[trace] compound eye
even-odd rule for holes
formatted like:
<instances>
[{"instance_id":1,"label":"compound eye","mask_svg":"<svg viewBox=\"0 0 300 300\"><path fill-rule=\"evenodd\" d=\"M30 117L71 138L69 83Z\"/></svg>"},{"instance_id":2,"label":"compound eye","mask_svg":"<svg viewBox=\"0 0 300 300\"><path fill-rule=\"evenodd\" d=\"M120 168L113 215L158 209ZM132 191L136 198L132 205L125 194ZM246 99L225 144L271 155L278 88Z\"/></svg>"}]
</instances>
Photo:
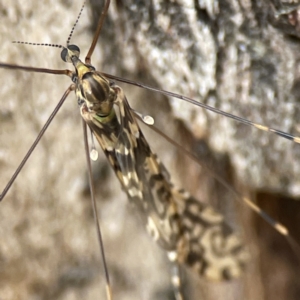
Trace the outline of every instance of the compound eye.
<instances>
[{"instance_id":1,"label":"compound eye","mask_svg":"<svg viewBox=\"0 0 300 300\"><path fill-rule=\"evenodd\" d=\"M71 64L71 57L76 56L74 57L79 57L80 53L80 50L78 46L76 45L70 45L66 48L63 48L62 52L61 50L61 56L62 60L66 62L70 62Z\"/></svg>"},{"instance_id":2,"label":"compound eye","mask_svg":"<svg viewBox=\"0 0 300 300\"><path fill-rule=\"evenodd\" d=\"M61 52L61 59L66 62L69 62L68 51L68 49L67 48L63 48L63 50Z\"/></svg>"},{"instance_id":3,"label":"compound eye","mask_svg":"<svg viewBox=\"0 0 300 300\"><path fill-rule=\"evenodd\" d=\"M72 55L79 57L80 51L79 47L76 45L69 45L67 48L74 54Z\"/></svg>"}]
</instances>

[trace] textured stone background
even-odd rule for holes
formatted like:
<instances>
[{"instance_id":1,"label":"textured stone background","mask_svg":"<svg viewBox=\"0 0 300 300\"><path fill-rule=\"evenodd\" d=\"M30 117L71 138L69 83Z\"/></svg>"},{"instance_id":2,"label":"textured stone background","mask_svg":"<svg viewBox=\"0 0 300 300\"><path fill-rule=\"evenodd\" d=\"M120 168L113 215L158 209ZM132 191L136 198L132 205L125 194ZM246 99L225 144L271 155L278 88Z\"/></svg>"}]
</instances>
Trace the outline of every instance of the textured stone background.
<instances>
[{"instance_id":1,"label":"textured stone background","mask_svg":"<svg viewBox=\"0 0 300 300\"><path fill-rule=\"evenodd\" d=\"M95 67L109 73L140 81L194 98L240 116L297 134L299 127L298 122L299 45L297 28L287 14L275 15L280 9L278 2L260 1L238 3L234 1L118 1L114 2L92 61ZM104 299L103 285L104 277L100 267L96 237L89 200L80 119L74 94L68 99L0 207L0 299ZM154 117L158 127L196 153L201 161L208 162L216 172L257 201L288 226L299 241L299 232L294 228L299 214L299 205L294 199L299 196L299 145L246 127L176 100L170 101L173 111L163 96L122 85L133 107ZM175 182L187 188L204 201L209 201L225 213L228 221L246 236L245 240L251 251L252 259L243 279L230 283L206 283L187 271L185 283L188 299L299 299L299 267L284 238L280 237L264 223L251 216L246 208L238 206L236 215L233 197L191 161L181 156L178 151L147 130L146 136L169 169ZM136 216L104 158L101 154L95 168L100 215L115 299L172 299L168 263L163 252L150 239ZM0 127L0 176L1 188L7 182L70 82L68 78L43 74L33 74L0 69L1 86ZM70 68L60 61L59 49L16 45L10 43L14 40L64 44L80 8L80 4L73 1L20 1L10 4L0 0L1 61L24 65L53 68ZM83 58L92 39L93 27L101 10L101 1L91 1L82 15L72 41L80 46ZM174 115L180 117L181 121L174 120Z\"/></svg>"}]
</instances>

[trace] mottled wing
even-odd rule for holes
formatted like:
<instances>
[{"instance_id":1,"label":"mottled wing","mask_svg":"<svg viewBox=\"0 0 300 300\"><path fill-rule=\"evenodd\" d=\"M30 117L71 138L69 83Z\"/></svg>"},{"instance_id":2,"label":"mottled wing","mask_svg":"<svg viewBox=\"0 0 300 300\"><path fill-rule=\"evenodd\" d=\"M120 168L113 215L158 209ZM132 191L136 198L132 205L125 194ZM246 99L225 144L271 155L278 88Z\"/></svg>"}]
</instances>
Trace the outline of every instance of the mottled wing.
<instances>
[{"instance_id":1,"label":"mottled wing","mask_svg":"<svg viewBox=\"0 0 300 300\"><path fill-rule=\"evenodd\" d=\"M170 253L170 258L181 263L184 263L193 268L201 275L207 278L217 280L239 277L247 259L247 254L241 244L240 240L225 223L222 215L216 212L211 208L201 203L182 190L175 189L170 181L168 172L152 152L140 129L122 90L119 86L112 85L111 87L116 95L115 103L119 108L119 119L115 113L109 122L102 122L100 117L90 112L82 115L92 130L105 153L130 201L138 207L149 231L153 238L165 249Z\"/></svg>"},{"instance_id":2,"label":"mottled wing","mask_svg":"<svg viewBox=\"0 0 300 300\"><path fill-rule=\"evenodd\" d=\"M123 184L130 201L134 203L141 210L147 229L156 242L166 249L171 251L176 249L176 245L179 233L179 225L177 215L176 205L172 200L172 196L170 190L170 182L168 177L164 176L167 172L162 169L155 154L153 154L144 136L139 127L125 96L121 90L119 90L117 102L120 112L120 122L122 129L118 137L118 142L115 150L123 178Z\"/></svg>"},{"instance_id":3,"label":"mottled wing","mask_svg":"<svg viewBox=\"0 0 300 300\"><path fill-rule=\"evenodd\" d=\"M177 259L180 263L184 263L192 268L199 274L210 280L225 280L241 276L244 268L249 259L249 254L242 244L240 239L225 222L224 216L217 212L209 206L202 203L193 197L187 192L183 190L177 190L173 187L172 192L173 198L176 203L181 222L181 235L177 245Z\"/></svg>"}]
</instances>

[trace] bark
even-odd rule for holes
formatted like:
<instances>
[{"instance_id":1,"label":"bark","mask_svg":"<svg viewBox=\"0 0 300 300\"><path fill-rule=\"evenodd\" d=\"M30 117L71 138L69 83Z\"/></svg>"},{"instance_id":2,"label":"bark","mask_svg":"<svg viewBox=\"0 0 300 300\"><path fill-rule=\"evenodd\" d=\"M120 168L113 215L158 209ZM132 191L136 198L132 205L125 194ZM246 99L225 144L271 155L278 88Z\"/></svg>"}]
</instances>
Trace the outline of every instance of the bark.
<instances>
[{"instance_id":1,"label":"bark","mask_svg":"<svg viewBox=\"0 0 300 300\"><path fill-rule=\"evenodd\" d=\"M146 83L172 92L179 93L241 117L298 135L299 53L299 23L296 9L279 1L224 1L118 0L113 3L92 60L93 64L98 70ZM72 94L10 192L0 205L0 290L4 299L38 298L45 299L104 299L98 285L104 278L97 264L99 255L89 201L79 114ZM300 149L297 144L277 136L248 127L178 100L170 100L157 94L122 85L131 105L142 113L152 115L158 127L180 142L238 190L250 196L289 228L293 236L300 237L296 227L299 208L297 198L300 194L298 161ZM252 216L244 206L236 205L232 193L217 183L214 178L156 135L146 130L146 137L168 168L175 183L189 190L203 201L209 202L225 214L230 224L243 234L252 256L243 279L230 283L207 283L188 270L184 270L184 283L187 299L298 299L300 291L298 280L300 274L295 255L290 249L287 241L265 223ZM127 200L103 156L95 167L98 196L107 255L116 299L171 299L170 270L165 254L148 237L133 209L126 205ZM54 106L70 83L68 78L0 69L0 77L2 81L0 116L1 131L0 160L1 188L6 183ZM57 49L10 45L12 40L64 44L79 11L79 4L71 1L58 1L50 7L40 1L10 5L0 0L1 61L24 65L64 69L72 67L61 63ZM71 42L80 46L83 58L87 52L101 9L101 0L89 2L76 28Z\"/></svg>"}]
</instances>

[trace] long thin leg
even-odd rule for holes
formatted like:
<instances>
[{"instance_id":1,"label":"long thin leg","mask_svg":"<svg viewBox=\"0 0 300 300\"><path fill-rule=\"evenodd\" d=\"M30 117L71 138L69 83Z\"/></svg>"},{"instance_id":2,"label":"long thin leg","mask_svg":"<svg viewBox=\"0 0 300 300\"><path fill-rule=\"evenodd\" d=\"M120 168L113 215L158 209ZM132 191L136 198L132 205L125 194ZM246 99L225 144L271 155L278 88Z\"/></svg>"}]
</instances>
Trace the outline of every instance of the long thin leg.
<instances>
[{"instance_id":1,"label":"long thin leg","mask_svg":"<svg viewBox=\"0 0 300 300\"><path fill-rule=\"evenodd\" d=\"M96 226L97 234L99 245L104 270L106 281L106 290L107 298L108 300L112 300L112 294L109 276L108 270L106 262L104 247L99 221L99 219L97 211L97 207L95 199L95 193L94 184L92 176L92 172L90 159L88 143L87 134L87 128L86 123L82 120L83 127L84 141L86 157L88 169L89 182L91 198L93 210L95 224Z\"/></svg>"}]
</instances>

